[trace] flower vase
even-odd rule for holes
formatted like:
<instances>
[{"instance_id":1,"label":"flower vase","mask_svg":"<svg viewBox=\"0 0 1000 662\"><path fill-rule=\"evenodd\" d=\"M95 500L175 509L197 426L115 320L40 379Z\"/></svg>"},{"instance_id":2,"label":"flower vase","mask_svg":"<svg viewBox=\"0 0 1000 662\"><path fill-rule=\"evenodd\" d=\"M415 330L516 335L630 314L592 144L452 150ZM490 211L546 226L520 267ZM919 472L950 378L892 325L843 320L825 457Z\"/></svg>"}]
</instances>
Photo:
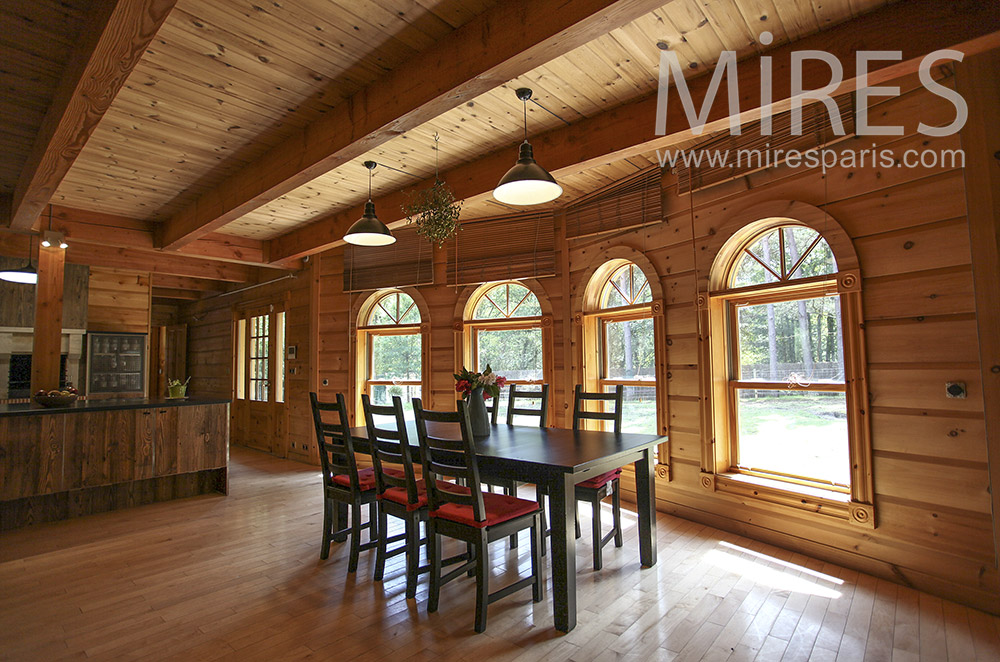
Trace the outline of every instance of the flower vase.
<instances>
[{"instance_id":1,"label":"flower vase","mask_svg":"<svg viewBox=\"0 0 1000 662\"><path fill-rule=\"evenodd\" d=\"M483 387L478 387L472 389L468 399L468 406L470 419L473 435L476 437L485 437L490 435L490 422L483 395Z\"/></svg>"}]
</instances>

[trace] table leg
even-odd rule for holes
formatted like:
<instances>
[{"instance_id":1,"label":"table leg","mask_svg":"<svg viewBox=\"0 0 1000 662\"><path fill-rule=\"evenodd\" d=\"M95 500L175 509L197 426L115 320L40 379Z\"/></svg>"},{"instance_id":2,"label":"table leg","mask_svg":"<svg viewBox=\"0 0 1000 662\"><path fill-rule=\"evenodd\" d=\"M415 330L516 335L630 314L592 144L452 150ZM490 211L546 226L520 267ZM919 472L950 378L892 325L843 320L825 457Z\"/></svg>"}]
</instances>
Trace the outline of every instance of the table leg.
<instances>
[{"instance_id":1,"label":"table leg","mask_svg":"<svg viewBox=\"0 0 1000 662\"><path fill-rule=\"evenodd\" d=\"M575 498L575 485L570 473L554 479L550 484L549 499L551 533L550 546L552 570L554 622L556 629L565 632L571 631L576 626L576 577Z\"/></svg>"},{"instance_id":2,"label":"table leg","mask_svg":"<svg viewBox=\"0 0 1000 662\"><path fill-rule=\"evenodd\" d=\"M635 463L636 491L639 531L641 566L648 567L655 565L657 559L656 540L656 522L653 450L648 448L643 451L642 458Z\"/></svg>"}]
</instances>

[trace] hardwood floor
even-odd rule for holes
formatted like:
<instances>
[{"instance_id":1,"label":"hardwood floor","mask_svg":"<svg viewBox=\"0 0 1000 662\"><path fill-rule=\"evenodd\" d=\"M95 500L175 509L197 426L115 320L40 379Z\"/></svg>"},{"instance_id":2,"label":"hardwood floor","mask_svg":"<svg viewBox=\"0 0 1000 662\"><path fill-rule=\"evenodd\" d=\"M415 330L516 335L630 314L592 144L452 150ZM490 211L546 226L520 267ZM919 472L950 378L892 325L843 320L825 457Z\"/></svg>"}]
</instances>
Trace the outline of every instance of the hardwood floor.
<instances>
[{"instance_id":1,"label":"hardwood floor","mask_svg":"<svg viewBox=\"0 0 1000 662\"><path fill-rule=\"evenodd\" d=\"M1000 619L917 591L661 513L658 520L659 562L653 569L639 569L633 512L624 511L625 548L606 547L604 570L592 570L588 535L578 544L578 627L566 636L553 631L550 600L534 605L527 590L491 605L487 633L473 633L474 580L458 581L443 588L439 613L426 614L426 576L422 578L416 601L406 602L403 557L390 559L382 584L371 581L375 552L363 553L357 576L347 577L347 545L336 545L328 561L319 561L321 498L317 469L234 447L231 460L231 495L198 497L17 530L0 535L0 658L13 660L104 659L250 660L305 659L422 661L427 660L607 661L616 660L789 660L1000 661ZM514 553L499 542L491 549L495 587L529 564L527 538ZM581 509L583 531L590 531L585 509Z\"/></svg>"}]
</instances>

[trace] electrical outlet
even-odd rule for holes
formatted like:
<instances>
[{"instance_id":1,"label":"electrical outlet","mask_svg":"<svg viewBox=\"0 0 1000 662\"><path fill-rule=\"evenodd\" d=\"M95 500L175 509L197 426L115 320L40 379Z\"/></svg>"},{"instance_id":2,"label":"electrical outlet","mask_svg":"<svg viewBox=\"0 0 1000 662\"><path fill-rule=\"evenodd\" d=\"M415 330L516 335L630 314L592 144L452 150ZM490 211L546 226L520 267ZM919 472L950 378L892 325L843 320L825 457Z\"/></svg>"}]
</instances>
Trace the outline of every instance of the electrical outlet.
<instances>
[{"instance_id":1,"label":"electrical outlet","mask_svg":"<svg viewBox=\"0 0 1000 662\"><path fill-rule=\"evenodd\" d=\"M967 396L967 388L965 382L946 382L946 395L948 398L959 399L965 399Z\"/></svg>"}]
</instances>

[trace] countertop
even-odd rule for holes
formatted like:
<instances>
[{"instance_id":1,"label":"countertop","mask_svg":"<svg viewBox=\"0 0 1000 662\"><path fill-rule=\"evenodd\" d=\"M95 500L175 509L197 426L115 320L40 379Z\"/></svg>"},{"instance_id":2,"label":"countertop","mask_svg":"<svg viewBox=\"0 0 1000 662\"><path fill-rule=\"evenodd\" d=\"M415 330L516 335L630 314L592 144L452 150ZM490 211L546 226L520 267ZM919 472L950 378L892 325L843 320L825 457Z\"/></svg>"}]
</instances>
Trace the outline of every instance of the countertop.
<instances>
[{"instance_id":1,"label":"countertop","mask_svg":"<svg viewBox=\"0 0 1000 662\"><path fill-rule=\"evenodd\" d=\"M225 404L232 402L227 399L202 399L196 398L164 399L127 398L125 399L111 399L79 400L69 405L61 407L43 407L34 402L28 403L0 404L0 417L26 415L75 413L131 409L142 409L166 407Z\"/></svg>"}]
</instances>

